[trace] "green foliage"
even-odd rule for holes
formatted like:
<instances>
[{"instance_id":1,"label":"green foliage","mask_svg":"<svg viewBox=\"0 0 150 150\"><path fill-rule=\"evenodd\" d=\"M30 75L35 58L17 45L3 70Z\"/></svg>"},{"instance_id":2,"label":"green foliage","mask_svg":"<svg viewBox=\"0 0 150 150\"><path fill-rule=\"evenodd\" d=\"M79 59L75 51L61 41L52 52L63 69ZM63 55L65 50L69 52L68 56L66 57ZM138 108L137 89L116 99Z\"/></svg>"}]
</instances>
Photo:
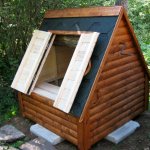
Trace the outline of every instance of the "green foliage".
<instances>
[{"instance_id":1,"label":"green foliage","mask_svg":"<svg viewBox=\"0 0 150 150\"><path fill-rule=\"evenodd\" d=\"M17 103L14 91L10 87L12 81L25 50L31 37L33 30L39 28L45 11L49 9L60 9L70 7L78 7L101 6L105 6L114 5L115 0L104 0L106 1L100 0L65 0L2 0L0 3L0 37L1 41L0 46L0 125L3 120L9 119L12 116L16 114L17 110ZM150 66L150 16L149 18L150 12L150 0L129 0L129 16L132 23L135 29L137 36L139 40L146 59Z\"/></svg>"},{"instance_id":2,"label":"green foliage","mask_svg":"<svg viewBox=\"0 0 150 150\"><path fill-rule=\"evenodd\" d=\"M150 1L148 0L130 0L129 3L129 16L131 21L133 25L138 38L140 44L143 51L143 53L148 64L150 67Z\"/></svg>"},{"instance_id":3,"label":"green foliage","mask_svg":"<svg viewBox=\"0 0 150 150\"><path fill-rule=\"evenodd\" d=\"M15 142L10 145L15 148L19 148L21 145L25 143L25 141L23 140L19 140Z\"/></svg>"}]
</instances>

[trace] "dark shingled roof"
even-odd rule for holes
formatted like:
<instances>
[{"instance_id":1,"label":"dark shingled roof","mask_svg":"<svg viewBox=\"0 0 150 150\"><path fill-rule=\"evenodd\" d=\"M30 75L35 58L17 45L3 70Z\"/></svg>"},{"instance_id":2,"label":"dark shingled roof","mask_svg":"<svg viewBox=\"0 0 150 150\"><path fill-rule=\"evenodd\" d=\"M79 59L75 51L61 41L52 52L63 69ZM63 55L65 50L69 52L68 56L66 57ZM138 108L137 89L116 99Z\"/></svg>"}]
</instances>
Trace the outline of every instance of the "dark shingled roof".
<instances>
[{"instance_id":1,"label":"dark shingled roof","mask_svg":"<svg viewBox=\"0 0 150 150\"><path fill-rule=\"evenodd\" d=\"M48 31L49 30L58 30L77 31L79 28L81 32L82 31L88 31L99 32L101 33L95 46L94 51L91 58L92 66L90 72L84 77L80 86L74 102L71 109L70 113L75 116L80 117L88 97L95 78L101 62L105 52L111 36L115 26L118 16L110 16L105 17L94 17L66 18L52 18L44 19L41 26L40 30Z\"/></svg>"}]
</instances>

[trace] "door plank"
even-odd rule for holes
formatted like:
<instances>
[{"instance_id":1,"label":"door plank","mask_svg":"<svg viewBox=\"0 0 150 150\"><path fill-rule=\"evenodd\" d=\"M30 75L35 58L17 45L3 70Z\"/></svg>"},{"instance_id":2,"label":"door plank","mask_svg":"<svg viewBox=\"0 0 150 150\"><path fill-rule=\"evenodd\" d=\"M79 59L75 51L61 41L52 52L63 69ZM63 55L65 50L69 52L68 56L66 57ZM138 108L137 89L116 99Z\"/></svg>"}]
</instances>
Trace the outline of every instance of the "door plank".
<instances>
[{"instance_id":1,"label":"door plank","mask_svg":"<svg viewBox=\"0 0 150 150\"><path fill-rule=\"evenodd\" d=\"M69 112L71 108L78 90L80 85L89 61L91 56L97 40L99 35L99 33L93 32L94 33L83 34L85 33L81 34L81 36L79 40L76 48L66 73L63 81L56 99L53 106L67 113Z\"/></svg>"},{"instance_id":2,"label":"door plank","mask_svg":"<svg viewBox=\"0 0 150 150\"><path fill-rule=\"evenodd\" d=\"M17 72L14 79L12 84L11 87L17 90L26 94L27 94L33 80L34 80L35 74L36 73L43 56L46 50L46 49L48 43L52 35L52 33L43 31L35 30L33 34L33 36L31 40L24 56ZM47 49L48 50L50 50L50 48Z\"/></svg>"}]
</instances>

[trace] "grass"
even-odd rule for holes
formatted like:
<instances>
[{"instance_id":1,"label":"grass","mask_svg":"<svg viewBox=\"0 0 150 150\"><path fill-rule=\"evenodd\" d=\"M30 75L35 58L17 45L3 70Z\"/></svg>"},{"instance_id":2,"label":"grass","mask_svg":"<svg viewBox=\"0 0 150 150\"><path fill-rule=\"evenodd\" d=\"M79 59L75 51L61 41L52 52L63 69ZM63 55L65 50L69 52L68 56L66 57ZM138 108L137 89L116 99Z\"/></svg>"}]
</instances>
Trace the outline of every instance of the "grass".
<instances>
[{"instance_id":1,"label":"grass","mask_svg":"<svg viewBox=\"0 0 150 150\"><path fill-rule=\"evenodd\" d=\"M1 113L0 116L0 126L5 122L10 120L10 119L18 114L18 105L16 104L12 105L14 106L9 106L11 107L7 109L6 112Z\"/></svg>"}]
</instances>

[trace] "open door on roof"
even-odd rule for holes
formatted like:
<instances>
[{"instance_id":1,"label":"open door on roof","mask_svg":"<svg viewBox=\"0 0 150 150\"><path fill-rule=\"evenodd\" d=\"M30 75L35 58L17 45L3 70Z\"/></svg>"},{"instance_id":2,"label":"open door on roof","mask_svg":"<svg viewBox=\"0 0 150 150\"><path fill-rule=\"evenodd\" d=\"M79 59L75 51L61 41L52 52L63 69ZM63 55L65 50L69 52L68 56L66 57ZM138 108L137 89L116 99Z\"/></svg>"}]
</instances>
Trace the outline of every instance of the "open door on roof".
<instances>
[{"instance_id":1,"label":"open door on roof","mask_svg":"<svg viewBox=\"0 0 150 150\"><path fill-rule=\"evenodd\" d=\"M33 92L54 101L54 107L55 107L63 111L68 113L71 108L80 85L83 78L88 69L88 65L99 34L95 32L83 32L77 33L79 32L63 31L52 31L48 32L40 31L35 31L26 52L20 65L12 85L13 88L26 94L30 94Z\"/></svg>"},{"instance_id":2,"label":"open door on roof","mask_svg":"<svg viewBox=\"0 0 150 150\"><path fill-rule=\"evenodd\" d=\"M55 37L56 36L51 34L53 33L36 30L34 32L31 40L24 56L17 72L14 79L12 84L11 87L26 94L30 94L35 85L41 70L46 59L47 55L48 55Z\"/></svg>"},{"instance_id":3,"label":"open door on roof","mask_svg":"<svg viewBox=\"0 0 150 150\"><path fill-rule=\"evenodd\" d=\"M71 108L76 95L80 85L85 72L89 61L96 43L99 33L93 32L95 33L81 34L80 38L76 47L69 65L64 78L62 84L58 93L56 99L53 106L67 113L69 112Z\"/></svg>"}]
</instances>

